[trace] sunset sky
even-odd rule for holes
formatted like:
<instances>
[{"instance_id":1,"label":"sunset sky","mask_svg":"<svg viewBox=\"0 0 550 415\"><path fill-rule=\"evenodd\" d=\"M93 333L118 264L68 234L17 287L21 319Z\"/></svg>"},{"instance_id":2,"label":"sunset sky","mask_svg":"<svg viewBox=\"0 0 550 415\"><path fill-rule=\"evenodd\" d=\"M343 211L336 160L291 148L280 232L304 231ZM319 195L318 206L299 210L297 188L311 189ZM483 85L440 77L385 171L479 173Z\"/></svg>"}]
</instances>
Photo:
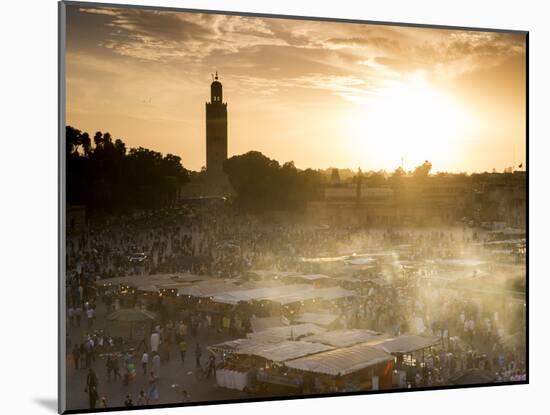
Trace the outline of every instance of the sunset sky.
<instances>
[{"instance_id":1,"label":"sunset sky","mask_svg":"<svg viewBox=\"0 0 550 415\"><path fill-rule=\"evenodd\" d=\"M403 163L407 171L427 159L433 163L433 171L468 172L498 170L525 162L525 35L265 18L129 9L91 8L72 5L67 7L67 124L88 132L108 131L131 147L140 146L181 156L185 168L199 170L205 163L205 103L209 98L211 73L218 70L228 105L229 156L257 150L281 162L293 160L298 168L334 167L392 171Z\"/></svg>"}]
</instances>

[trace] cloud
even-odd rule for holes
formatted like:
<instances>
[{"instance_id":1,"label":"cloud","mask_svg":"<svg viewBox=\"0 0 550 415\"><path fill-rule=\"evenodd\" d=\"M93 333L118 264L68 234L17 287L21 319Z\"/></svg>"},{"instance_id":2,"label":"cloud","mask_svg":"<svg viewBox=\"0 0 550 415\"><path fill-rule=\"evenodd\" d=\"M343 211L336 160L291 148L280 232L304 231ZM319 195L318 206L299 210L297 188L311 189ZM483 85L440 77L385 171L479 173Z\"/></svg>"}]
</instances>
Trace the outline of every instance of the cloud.
<instances>
[{"instance_id":1,"label":"cloud","mask_svg":"<svg viewBox=\"0 0 550 415\"><path fill-rule=\"evenodd\" d=\"M399 27L331 22L305 21L138 9L81 7L80 14L101 15L109 20L100 22L109 28L108 35L99 41L100 46L120 56L161 63L225 65L240 74L249 70L257 70L275 76L269 67L276 66L280 68L278 78L299 77L323 71L332 76L378 71L378 76L398 77L407 72L425 71L436 76L454 77L487 66L496 66L511 56L524 53L524 44L521 36L499 33Z\"/></svg>"},{"instance_id":2,"label":"cloud","mask_svg":"<svg viewBox=\"0 0 550 415\"><path fill-rule=\"evenodd\" d=\"M295 88L318 89L351 101L362 100L386 82L400 80L420 72L430 79L454 79L483 68L496 67L511 57L526 53L523 37L514 34L417 28L331 22L307 21L123 8L79 7L80 19L101 15L101 20L96 21L105 29L96 43L105 51L109 51L122 59L146 61L153 65L147 69L154 72L162 67L175 79L182 75L199 77L218 68L226 79L231 78L247 93L271 95ZM101 62L94 66L100 71Z\"/></svg>"},{"instance_id":3,"label":"cloud","mask_svg":"<svg viewBox=\"0 0 550 415\"><path fill-rule=\"evenodd\" d=\"M181 154L187 167L198 168L204 164L204 102L209 99L210 73L218 68L231 113L230 132L232 153L256 148L283 159L291 144L299 147L292 150L298 162L307 165L350 163L350 153L356 154L357 142L331 144L335 137L360 136L354 123L376 105L377 99L392 91L392 85L404 87L418 74L433 89L460 100L481 117L485 117L500 145L501 137L520 136L519 129L501 128L502 120L516 120L524 89L519 75L524 68L525 45L523 35L509 34L286 19L245 17L195 13L79 5L68 7L67 44L67 120L80 128L90 131L106 129L132 146L153 146L160 151ZM326 149L321 158L311 158L311 145Z\"/></svg>"},{"instance_id":4,"label":"cloud","mask_svg":"<svg viewBox=\"0 0 550 415\"><path fill-rule=\"evenodd\" d=\"M119 9L107 8L80 8L79 11L94 14L112 16L116 16L117 14L117 10Z\"/></svg>"},{"instance_id":5,"label":"cloud","mask_svg":"<svg viewBox=\"0 0 550 415\"><path fill-rule=\"evenodd\" d=\"M375 48L381 50L390 51L395 52L400 50L400 44L398 40L384 37L380 36L367 36L363 37L339 38L331 38L326 41L328 46L337 47L364 47Z\"/></svg>"},{"instance_id":6,"label":"cloud","mask_svg":"<svg viewBox=\"0 0 550 415\"><path fill-rule=\"evenodd\" d=\"M366 38L355 37L353 38L332 38L327 40L328 43L331 43L335 44L348 46L353 45L351 46L360 45L364 46L370 44L370 40Z\"/></svg>"},{"instance_id":7,"label":"cloud","mask_svg":"<svg viewBox=\"0 0 550 415\"><path fill-rule=\"evenodd\" d=\"M153 61L164 61L172 59L184 59L192 61L199 61L203 59L214 51L219 50L225 53L235 53L244 48L260 45L267 45L286 44L275 36L263 19L254 18L193 13L188 13L133 9L114 9L80 8L81 13L101 14L112 17L106 25L112 29L108 37L102 41L100 45L116 53L124 56Z\"/></svg>"}]
</instances>

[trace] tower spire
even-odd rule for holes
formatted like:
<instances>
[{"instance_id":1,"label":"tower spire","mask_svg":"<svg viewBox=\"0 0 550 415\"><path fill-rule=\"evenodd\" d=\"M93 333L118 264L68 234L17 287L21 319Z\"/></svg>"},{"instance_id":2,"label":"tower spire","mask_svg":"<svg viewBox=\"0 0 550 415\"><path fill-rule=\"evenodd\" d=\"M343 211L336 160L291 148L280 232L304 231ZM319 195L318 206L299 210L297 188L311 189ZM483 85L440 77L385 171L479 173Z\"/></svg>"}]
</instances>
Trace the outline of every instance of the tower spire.
<instances>
[{"instance_id":1,"label":"tower spire","mask_svg":"<svg viewBox=\"0 0 550 415\"><path fill-rule=\"evenodd\" d=\"M219 104L222 104L223 100L222 93L222 85L219 81L218 71L216 69L215 74L213 74L212 73L213 81L211 85L211 102Z\"/></svg>"},{"instance_id":2,"label":"tower spire","mask_svg":"<svg viewBox=\"0 0 550 415\"><path fill-rule=\"evenodd\" d=\"M227 158L227 104L223 102L223 88L219 78L217 69L212 75L213 79L210 88L210 102L206 102L206 138L207 160L206 166L209 173L221 175L223 172L223 163Z\"/></svg>"}]
</instances>

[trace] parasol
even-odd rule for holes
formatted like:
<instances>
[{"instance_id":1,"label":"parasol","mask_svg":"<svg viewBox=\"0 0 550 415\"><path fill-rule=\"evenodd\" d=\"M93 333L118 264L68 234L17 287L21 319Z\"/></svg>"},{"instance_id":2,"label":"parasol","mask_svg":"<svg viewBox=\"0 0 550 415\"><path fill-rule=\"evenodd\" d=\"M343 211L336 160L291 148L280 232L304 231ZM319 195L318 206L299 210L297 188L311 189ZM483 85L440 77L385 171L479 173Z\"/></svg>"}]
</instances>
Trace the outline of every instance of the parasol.
<instances>
[{"instance_id":1,"label":"parasol","mask_svg":"<svg viewBox=\"0 0 550 415\"><path fill-rule=\"evenodd\" d=\"M142 322L153 321L157 319L157 315L151 311L136 309L121 309L114 312L107 316L107 320L114 321L127 322L131 323Z\"/></svg>"},{"instance_id":2,"label":"parasol","mask_svg":"<svg viewBox=\"0 0 550 415\"><path fill-rule=\"evenodd\" d=\"M107 316L107 320L112 321L116 321L130 324L130 338L133 339L134 329L134 325L137 323L142 323L157 320L157 315L151 311L136 309L121 309L112 313Z\"/></svg>"}]
</instances>

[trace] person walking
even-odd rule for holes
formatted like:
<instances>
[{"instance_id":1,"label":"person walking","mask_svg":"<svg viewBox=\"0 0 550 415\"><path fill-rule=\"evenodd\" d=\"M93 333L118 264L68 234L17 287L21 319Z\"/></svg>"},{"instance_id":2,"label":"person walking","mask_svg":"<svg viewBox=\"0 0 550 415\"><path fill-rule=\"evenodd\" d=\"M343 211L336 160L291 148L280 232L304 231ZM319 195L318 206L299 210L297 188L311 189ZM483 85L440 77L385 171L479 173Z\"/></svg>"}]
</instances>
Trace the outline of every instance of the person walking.
<instances>
[{"instance_id":1,"label":"person walking","mask_svg":"<svg viewBox=\"0 0 550 415\"><path fill-rule=\"evenodd\" d=\"M93 409L96 407L96 403L99 395L97 390L98 386L98 380L96 375L93 369L90 367L86 379L86 387L85 392L88 392L89 404L90 408Z\"/></svg>"},{"instance_id":2,"label":"person walking","mask_svg":"<svg viewBox=\"0 0 550 415\"><path fill-rule=\"evenodd\" d=\"M124 406L127 407L133 407L134 405L133 401L130 395L128 393L124 402Z\"/></svg>"},{"instance_id":3,"label":"person walking","mask_svg":"<svg viewBox=\"0 0 550 415\"><path fill-rule=\"evenodd\" d=\"M68 317L68 327L71 328L73 327L74 317L74 309L71 304L71 306L69 306L67 315Z\"/></svg>"},{"instance_id":4,"label":"person walking","mask_svg":"<svg viewBox=\"0 0 550 415\"><path fill-rule=\"evenodd\" d=\"M111 381L111 375L113 371L113 360L111 355L108 355L106 363L107 377L107 382L110 383Z\"/></svg>"},{"instance_id":5,"label":"person walking","mask_svg":"<svg viewBox=\"0 0 550 415\"><path fill-rule=\"evenodd\" d=\"M87 319L87 325L88 329L91 329L93 327L93 323L95 315L95 311L91 304L89 304L86 311Z\"/></svg>"},{"instance_id":6,"label":"person walking","mask_svg":"<svg viewBox=\"0 0 550 415\"><path fill-rule=\"evenodd\" d=\"M147 404L147 397L145 396L145 392L142 390L140 390L137 400L137 406L143 406Z\"/></svg>"},{"instance_id":7,"label":"person walking","mask_svg":"<svg viewBox=\"0 0 550 415\"><path fill-rule=\"evenodd\" d=\"M145 350L142 356L141 363L143 370L143 374L146 375L147 373L147 367L149 360L149 356L147 352Z\"/></svg>"},{"instance_id":8,"label":"person walking","mask_svg":"<svg viewBox=\"0 0 550 415\"><path fill-rule=\"evenodd\" d=\"M214 355L215 354L210 354L209 359L208 369L206 378L209 379L211 374L211 372L214 376L215 379L216 375L216 359Z\"/></svg>"},{"instance_id":9,"label":"person walking","mask_svg":"<svg viewBox=\"0 0 550 415\"><path fill-rule=\"evenodd\" d=\"M161 361L160 356L158 353L154 352L153 354L152 363L152 370L155 375L155 377L160 378L160 373Z\"/></svg>"},{"instance_id":10,"label":"person walking","mask_svg":"<svg viewBox=\"0 0 550 415\"><path fill-rule=\"evenodd\" d=\"M124 374L124 385L126 386L128 385L130 381L134 379L136 374L135 367L133 359L133 357L129 352L126 354L125 361L125 368L126 370Z\"/></svg>"},{"instance_id":11,"label":"person walking","mask_svg":"<svg viewBox=\"0 0 550 415\"><path fill-rule=\"evenodd\" d=\"M77 344L75 344L72 351L72 355L74 360L74 364L75 370L78 370L79 368L80 356L80 346L77 342Z\"/></svg>"},{"instance_id":12,"label":"person walking","mask_svg":"<svg viewBox=\"0 0 550 415\"><path fill-rule=\"evenodd\" d=\"M184 339L187 333L187 328L183 321L180 321L177 330L178 337L181 341L181 339Z\"/></svg>"},{"instance_id":13,"label":"person walking","mask_svg":"<svg viewBox=\"0 0 550 415\"><path fill-rule=\"evenodd\" d=\"M154 353L159 351L160 341L160 335L156 329L155 329L151 335L150 340L150 347L152 352Z\"/></svg>"},{"instance_id":14,"label":"person walking","mask_svg":"<svg viewBox=\"0 0 550 415\"><path fill-rule=\"evenodd\" d=\"M83 368L85 366L86 356L86 351L85 344L83 343L81 343L79 347L80 353L79 352L80 358L80 360L79 367Z\"/></svg>"},{"instance_id":15,"label":"person walking","mask_svg":"<svg viewBox=\"0 0 550 415\"><path fill-rule=\"evenodd\" d=\"M85 361L86 367L88 370L91 366L92 362L92 355L93 351L92 348L93 348L92 344L90 340L86 340L84 344L85 352Z\"/></svg>"},{"instance_id":16,"label":"person walking","mask_svg":"<svg viewBox=\"0 0 550 415\"><path fill-rule=\"evenodd\" d=\"M120 373L119 361L118 360L115 356L112 360L112 368L114 381L116 382L117 379L121 379L122 377Z\"/></svg>"},{"instance_id":17,"label":"person walking","mask_svg":"<svg viewBox=\"0 0 550 415\"><path fill-rule=\"evenodd\" d=\"M195 356L196 368L200 368L201 366L200 360L202 355L200 344L198 342L196 343Z\"/></svg>"},{"instance_id":18,"label":"person walking","mask_svg":"<svg viewBox=\"0 0 550 415\"><path fill-rule=\"evenodd\" d=\"M178 346L179 346L180 354L182 365L184 364L185 360L185 354L187 349L187 345L184 339L182 338Z\"/></svg>"},{"instance_id":19,"label":"person walking","mask_svg":"<svg viewBox=\"0 0 550 415\"><path fill-rule=\"evenodd\" d=\"M186 403L191 402L191 398L187 390L183 389L185 390L182 390L182 403Z\"/></svg>"},{"instance_id":20,"label":"person walking","mask_svg":"<svg viewBox=\"0 0 550 415\"><path fill-rule=\"evenodd\" d=\"M99 399L100 403L99 407L102 408L107 408L107 401L105 397L102 397Z\"/></svg>"},{"instance_id":21,"label":"person walking","mask_svg":"<svg viewBox=\"0 0 550 415\"><path fill-rule=\"evenodd\" d=\"M147 395L147 404L153 403L159 400L158 379L158 378L153 371L150 372L148 383L149 381L149 387Z\"/></svg>"},{"instance_id":22,"label":"person walking","mask_svg":"<svg viewBox=\"0 0 550 415\"><path fill-rule=\"evenodd\" d=\"M168 320L167 324L166 322L165 333L165 343L167 344L171 344L173 339L174 329L174 325L172 321L173 320Z\"/></svg>"},{"instance_id":23,"label":"person walking","mask_svg":"<svg viewBox=\"0 0 550 415\"><path fill-rule=\"evenodd\" d=\"M76 325L79 329L81 327L82 309L82 307L80 306L76 306L74 309L73 313L75 317L76 321Z\"/></svg>"},{"instance_id":24,"label":"person walking","mask_svg":"<svg viewBox=\"0 0 550 415\"><path fill-rule=\"evenodd\" d=\"M147 342L147 334L144 334L143 338L142 339L136 348L136 351L139 351L142 345L145 353L148 349Z\"/></svg>"}]
</instances>

